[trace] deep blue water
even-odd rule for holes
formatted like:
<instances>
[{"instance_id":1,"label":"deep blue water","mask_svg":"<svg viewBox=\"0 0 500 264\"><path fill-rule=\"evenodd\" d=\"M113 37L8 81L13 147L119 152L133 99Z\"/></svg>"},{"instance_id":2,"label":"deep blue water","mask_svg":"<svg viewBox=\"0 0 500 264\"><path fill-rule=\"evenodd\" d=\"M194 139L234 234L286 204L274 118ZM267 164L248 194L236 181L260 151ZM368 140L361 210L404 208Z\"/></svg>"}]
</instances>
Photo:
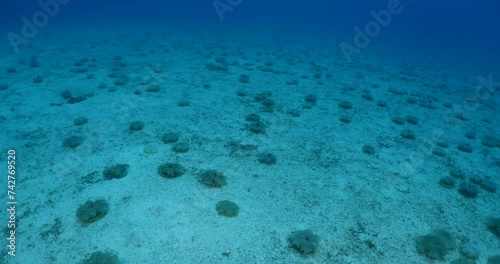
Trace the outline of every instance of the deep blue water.
<instances>
[{"instance_id":1,"label":"deep blue water","mask_svg":"<svg viewBox=\"0 0 500 264\"><path fill-rule=\"evenodd\" d=\"M66 5L59 4L57 14L50 18L48 24L73 25L77 28L83 25L98 28L100 24L116 23L118 21L126 21L137 25L146 24L152 21L191 21L192 27L203 26L205 22L210 22L217 27L223 28L233 26L245 28L245 24L250 24L260 30L279 27L283 30L298 31L315 31L335 39L330 43L332 47L338 47L342 40L351 44L356 35L355 28L363 29L374 20L373 12L381 14L387 11L390 4L397 5L398 14L391 14L389 23L380 29L372 40L367 50L376 46L384 48L386 53L401 52L428 52L430 57L444 57L450 64L465 63L473 64L482 71L494 72L498 71L498 64L500 41L500 16L495 15L500 8L500 3L491 0L473 1L450 1L410 0L395 1L391 0L319 1L283 1L272 3L261 0L229 0L143 1L136 0L122 1L115 0L101 1L66 0ZM53 3L53 1L17 0L4 1L0 14L0 34L6 36L10 32L19 33L23 25L22 17L33 20L33 15L43 9L39 3ZM8 45L10 41L7 37L3 39ZM45 27L40 32L47 31Z\"/></svg>"},{"instance_id":2,"label":"deep blue water","mask_svg":"<svg viewBox=\"0 0 500 264\"><path fill-rule=\"evenodd\" d=\"M500 44L500 16L496 15L500 8L500 3L490 0L471 1L465 0L457 1L403 0L399 2L403 10L398 14L393 16L391 22L384 30L380 37L404 36L414 38L428 40L436 40L453 45L470 44L477 48L481 47L493 52ZM386 8L390 1L384 0L322 1L280 1L276 3L260 0L240 0L234 2L233 10L224 13L224 23L244 23L248 21L268 23L274 23L282 26L297 27L332 28L347 32L357 26L362 26L374 18L370 15L370 10L379 11ZM104 1L92 0L87 1L79 0L71 0L65 5L60 7L61 11L53 19L52 23L64 21L69 22L76 17L95 20L110 21L118 19L150 19L154 18L207 20L218 21L219 19L212 0L202 0L169 1L111 0ZM15 31L22 24L21 17L25 16L29 18L34 12L39 11L40 7L35 0L4 0L0 12L0 22ZM228 4L227 0L220 0L221 5Z\"/></svg>"}]
</instances>

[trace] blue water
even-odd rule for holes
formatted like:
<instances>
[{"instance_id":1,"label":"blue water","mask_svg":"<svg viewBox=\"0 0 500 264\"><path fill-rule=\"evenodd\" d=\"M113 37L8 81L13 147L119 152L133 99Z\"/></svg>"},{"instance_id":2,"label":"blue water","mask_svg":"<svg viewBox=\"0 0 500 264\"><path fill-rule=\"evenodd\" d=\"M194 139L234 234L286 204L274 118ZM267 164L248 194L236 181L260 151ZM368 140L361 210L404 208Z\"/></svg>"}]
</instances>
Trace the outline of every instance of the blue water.
<instances>
[{"instance_id":1,"label":"blue water","mask_svg":"<svg viewBox=\"0 0 500 264\"><path fill-rule=\"evenodd\" d=\"M0 6L0 176L11 171L6 162L17 154L15 197L2 196L2 202L17 202L16 217L4 209L0 221L5 238L0 245L0 263L102 263L89 261L109 257L108 263L399 263L499 263L499 226L500 216L500 2L491 0L350 0L274 1L252 0L120 0L3 0ZM228 177L220 187L213 182L203 186L200 174L214 169ZM227 199L239 205L239 215L223 215L216 204ZM166 163L179 163L183 169L178 177L166 177L159 168ZM81 220L81 208L98 199L110 209L90 208L91 221ZM113 165L127 164L127 172L115 177L105 176ZM5 179L0 184L5 193L11 184ZM426 246L418 243L428 238L438 240Z\"/></svg>"},{"instance_id":2,"label":"blue water","mask_svg":"<svg viewBox=\"0 0 500 264\"><path fill-rule=\"evenodd\" d=\"M241 0L229 2L223 1L104 1L80 1L72 0L63 5L59 4L59 13L49 20L49 24L70 24L79 21L84 24L93 23L110 23L123 20L132 21L137 24L176 19L202 22L220 22L220 27L236 24L242 26L246 24L257 25L262 29L277 26L290 29L319 30L323 33L355 35L354 27L362 28L374 18L369 11L380 12L392 4L398 6L399 12L391 15L390 22L376 35L376 42L391 45L414 45L414 49L429 47L439 52L455 51L449 56L486 59L482 63L494 64L500 44L500 19L496 14L500 7L495 1L442 1L408 1L315 1L306 3L298 1L289 1L281 3L269 3L265 1L255 1ZM0 12L3 33L13 32L18 34L23 24L21 17L32 18L33 14L43 9L35 1L21 0L23 1L5 1ZM52 1L39 1L44 4Z\"/></svg>"}]
</instances>

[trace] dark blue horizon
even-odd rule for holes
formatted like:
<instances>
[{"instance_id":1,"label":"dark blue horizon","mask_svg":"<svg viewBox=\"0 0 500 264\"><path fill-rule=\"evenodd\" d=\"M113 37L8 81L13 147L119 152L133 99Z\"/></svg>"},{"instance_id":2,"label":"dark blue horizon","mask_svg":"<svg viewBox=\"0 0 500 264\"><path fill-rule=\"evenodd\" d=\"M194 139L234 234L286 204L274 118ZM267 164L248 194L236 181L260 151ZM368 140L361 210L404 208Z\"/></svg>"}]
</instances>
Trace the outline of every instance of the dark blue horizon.
<instances>
[{"instance_id":1,"label":"dark blue horizon","mask_svg":"<svg viewBox=\"0 0 500 264\"><path fill-rule=\"evenodd\" d=\"M392 15L390 22L377 37L381 39L414 39L414 46L427 45L434 45L443 49L450 49L470 50L471 54L482 53L496 54L500 45L500 35L495 33L500 31L500 17L495 15L496 10L500 10L500 4L487 0L473 2L465 0L455 1L451 4L446 1L377 0L335 1L318 0L306 3L299 1L288 1L284 3L268 3L261 0L237 0L196 1L192 0L182 1L164 1L152 0L148 1L130 0L126 1L110 0L105 2L94 0L89 1L65 0L67 4L59 4L59 9L56 15L50 18L50 23L61 23L70 24L77 20L92 23L106 23L121 20L128 20L138 23L150 20L159 20L208 21L221 24L221 26L238 25L248 23L273 26L291 30L295 28L316 29L325 31L332 30L332 34L340 32L354 35L354 27L362 28L374 18L371 12L380 12L387 9L390 4L398 3L402 11ZM0 15L4 31L17 31L23 24L22 17L32 19L34 14L42 10L41 4L57 3L56 0L23 0L19 1L8 1L0 11Z\"/></svg>"}]
</instances>

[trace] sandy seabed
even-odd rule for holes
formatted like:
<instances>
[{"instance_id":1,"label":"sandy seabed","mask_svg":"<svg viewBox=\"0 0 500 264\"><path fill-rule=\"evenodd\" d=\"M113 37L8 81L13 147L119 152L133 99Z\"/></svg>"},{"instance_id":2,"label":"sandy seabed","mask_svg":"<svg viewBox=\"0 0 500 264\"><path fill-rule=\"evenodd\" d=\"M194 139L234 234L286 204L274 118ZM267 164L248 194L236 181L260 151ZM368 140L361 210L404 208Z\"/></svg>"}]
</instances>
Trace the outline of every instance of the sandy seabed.
<instances>
[{"instance_id":1,"label":"sandy seabed","mask_svg":"<svg viewBox=\"0 0 500 264\"><path fill-rule=\"evenodd\" d=\"M484 93L479 100L474 91L490 73L477 71L473 65L456 65L431 58L426 52L391 56L371 50L364 51L348 63L334 44L338 39L326 40L314 34L285 32L270 34L246 30L217 30L209 26L192 30L189 25L172 27L167 24L145 30L121 26L73 30L69 27L49 26L14 55L4 46L0 62L0 95L1 159L6 162L8 149L14 149L17 154L16 199L17 203L16 258L5 256L2 263L77 263L97 251L112 252L124 263L427 263L428 259L416 251L415 239L436 229L445 229L455 240L459 248L449 251L443 261L447 263L460 257L460 245L467 243L480 252L477 263L486 263L487 258L500 252L500 240L486 229L487 218L500 216L500 194L477 186L479 192L476 198L467 198L458 191L458 185L472 177L488 179L498 186L500 171L498 91ZM288 245L287 238L294 230L311 229L320 239L315 254L304 256ZM84 226L77 218L77 209L87 201L103 199L110 205L107 214L96 222ZM220 188L207 188L196 179L207 169L217 170L227 176L227 185ZM180 163L186 170L182 176L171 179L160 177L156 168L166 162ZM214 207L220 200L231 200L240 207L238 216L230 218L219 215ZM175 131L190 149L180 154L162 140L162 134ZM116 164L129 164L128 174L120 179L104 180L103 169ZM455 170L462 170L467 179L456 179L456 187L446 189L438 182ZM255 134L245 117L253 113L258 114L266 130ZM276 155L276 164L267 165L258 161L262 152ZM77 146L65 147L64 140L73 136L84 139ZM145 126L139 131L129 130L130 122L141 121ZM82 116L89 121L77 127L73 121ZM486 147L485 138L498 141ZM413 140L402 135L415 135Z\"/></svg>"}]
</instances>

